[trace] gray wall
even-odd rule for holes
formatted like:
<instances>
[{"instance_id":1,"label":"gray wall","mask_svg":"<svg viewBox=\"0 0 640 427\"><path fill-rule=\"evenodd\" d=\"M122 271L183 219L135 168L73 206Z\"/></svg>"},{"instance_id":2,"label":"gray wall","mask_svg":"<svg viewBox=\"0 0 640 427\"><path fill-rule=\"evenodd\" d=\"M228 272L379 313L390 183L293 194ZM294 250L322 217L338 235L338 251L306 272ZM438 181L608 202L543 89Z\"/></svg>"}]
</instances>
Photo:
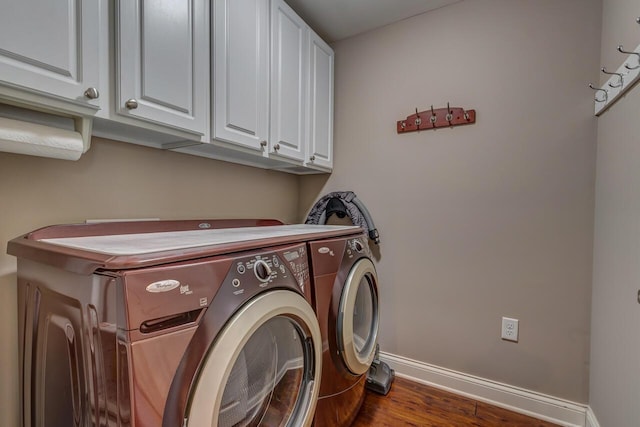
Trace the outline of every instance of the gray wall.
<instances>
[{"instance_id":1,"label":"gray wall","mask_svg":"<svg viewBox=\"0 0 640 427\"><path fill-rule=\"evenodd\" d=\"M595 227L592 315L590 404L601 426L636 426L640 424L640 335L637 330L640 323L640 306L637 301L637 293L640 286L640 111L640 88L636 87L598 118L598 134ZM626 57L615 50L617 44L623 44L627 50L634 50L640 42L640 27L634 20L640 13L637 0L604 0L603 5L602 64L614 71Z\"/></svg>"},{"instance_id":2,"label":"gray wall","mask_svg":"<svg viewBox=\"0 0 640 427\"><path fill-rule=\"evenodd\" d=\"M337 190L353 190L371 211L382 238L377 268L381 281L381 346L383 351L582 403L588 400L588 371L596 136L596 122L592 112L592 94L585 84L597 77L600 38L601 4L599 0L486 0L461 2L336 44L335 171L330 177L304 177L301 182L300 209L302 218L320 195ZM447 101L456 106L476 109L478 117L475 125L396 135L396 121L418 110L446 106ZM501 315L520 319L520 343L500 340Z\"/></svg>"},{"instance_id":3,"label":"gray wall","mask_svg":"<svg viewBox=\"0 0 640 427\"><path fill-rule=\"evenodd\" d=\"M6 241L32 230L50 224L81 222L86 219L125 218L160 218L164 219L193 218L258 217L277 218L287 222L295 222L297 215L298 178L291 175L235 165L191 156L94 138L89 152L76 162L0 153L0 344L0 426L18 426L18 368L15 258L6 254Z\"/></svg>"}]
</instances>

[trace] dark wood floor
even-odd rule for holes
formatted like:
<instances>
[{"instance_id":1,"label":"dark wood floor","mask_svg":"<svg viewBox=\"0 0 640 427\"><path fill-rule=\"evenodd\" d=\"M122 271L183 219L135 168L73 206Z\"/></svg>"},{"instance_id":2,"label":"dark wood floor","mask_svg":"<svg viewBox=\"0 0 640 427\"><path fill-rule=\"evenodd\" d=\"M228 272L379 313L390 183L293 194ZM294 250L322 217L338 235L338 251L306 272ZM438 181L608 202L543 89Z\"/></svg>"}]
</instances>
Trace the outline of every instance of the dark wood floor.
<instances>
[{"instance_id":1,"label":"dark wood floor","mask_svg":"<svg viewBox=\"0 0 640 427\"><path fill-rule=\"evenodd\" d=\"M357 418L352 427L363 427L368 426L385 427L416 426L423 427L472 426L485 427L506 426L529 427L550 427L555 425L471 399L400 378L396 378L388 395L384 396L368 392Z\"/></svg>"}]
</instances>

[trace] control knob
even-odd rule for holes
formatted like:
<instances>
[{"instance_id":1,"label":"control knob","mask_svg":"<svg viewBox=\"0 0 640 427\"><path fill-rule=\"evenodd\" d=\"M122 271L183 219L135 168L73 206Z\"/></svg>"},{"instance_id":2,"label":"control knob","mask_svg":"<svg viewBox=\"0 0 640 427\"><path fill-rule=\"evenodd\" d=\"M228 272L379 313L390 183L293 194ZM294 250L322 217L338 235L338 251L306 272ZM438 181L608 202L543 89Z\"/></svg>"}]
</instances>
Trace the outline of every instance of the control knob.
<instances>
[{"instance_id":1,"label":"control knob","mask_svg":"<svg viewBox=\"0 0 640 427\"><path fill-rule=\"evenodd\" d=\"M256 277L262 282L266 282L270 279L272 271L268 264L262 260L256 260L254 264L254 272Z\"/></svg>"},{"instance_id":2,"label":"control knob","mask_svg":"<svg viewBox=\"0 0 640 427\"><path fill-rule=\"evenodd\" d=\"M353 245L354 249L359 253L361 253L364 249L364 247L362 243L358 240L354 240Z\"/></svg>"}]
</instances>

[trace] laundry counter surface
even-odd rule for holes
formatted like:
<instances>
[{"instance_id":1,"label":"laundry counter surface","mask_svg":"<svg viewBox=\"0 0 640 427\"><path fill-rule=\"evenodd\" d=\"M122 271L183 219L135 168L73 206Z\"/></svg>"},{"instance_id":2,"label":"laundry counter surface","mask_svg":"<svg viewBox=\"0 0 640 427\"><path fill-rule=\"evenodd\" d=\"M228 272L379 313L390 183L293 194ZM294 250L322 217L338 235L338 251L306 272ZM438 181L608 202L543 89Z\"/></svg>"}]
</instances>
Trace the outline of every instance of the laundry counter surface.
<instances>
[{"instance_id":1,"label":"laundry counter surface","mask_svg":"<svg viewBox=\"0 0 640 427\"><path fill-rule=\"evenodd\" d=\"M99 269L103 270L137 268L155 263L160 257L166 262L174 262L199 256L210 256L256 248L256 242L264 241L265 246L271 246L361 233L362 229L356 226L339 226L302 224L228 228L182 229L149 232L148 229L164 222L144 222L127 228L127 232L114 232L119 226L112 225L105 228L105 232L95 234L95 225L77 225L70 234L68 226L56 226L48 227L10 241L8 247L8 252L20 258L33 260L80 273L89 274ZM82 235L83 227L87 231L86 235ZM209 222L200 222L200 226Z\"/></svg>"}]
</instances>

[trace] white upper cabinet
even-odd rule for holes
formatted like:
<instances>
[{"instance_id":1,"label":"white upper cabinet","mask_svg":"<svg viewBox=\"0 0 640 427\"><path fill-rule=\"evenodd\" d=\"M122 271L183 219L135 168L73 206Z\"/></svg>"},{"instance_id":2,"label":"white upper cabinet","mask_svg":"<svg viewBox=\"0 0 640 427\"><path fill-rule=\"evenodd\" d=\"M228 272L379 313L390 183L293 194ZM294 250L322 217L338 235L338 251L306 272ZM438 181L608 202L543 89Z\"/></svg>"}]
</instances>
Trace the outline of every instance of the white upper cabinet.
<instances>
[{"instance_id":1,"label":"white upper cabinet","mask_svg":"<svg viewBox=\"0 0 640 427\"><path fill-rule=\"evenodd\" d=\"M213 86L213 138L266 155L269 125L269 0L214 0L213 23L213 56L212 60Z\"/></svg>"},{"instance_id":2,"label":"white upper cabinet","mask_svg":"<svg viewBox=\"0 0 640 427\"><path fill-rule=\"evenodd\" d=\"M332 169L333 83L333 52L283 0L214 0L212 76L214 82L213 95L213 144L256 154L271 162L263 162L264 166L297 173L326 172ZM227 150L223 158L233 160L233 155Z\"/></svg>"},{"instance_id":3,"label":"white upper cabinet","mask_svg":"<svg viewBox=\"0 0 640 427\"><path fill-rule=\"evenodd\" d=\"M117 3L116 14L116 79L117 87L115 99L117 113L123 115L203 135L207 127L209 80L209 9L207 0L122 0Z\"/></svg>"},{"instance_id":4,"label":"white upper cabinet","mask_svg":"<svg viewBox=\"0 0 640 427\"><path fill-rule=\"evenodd\" d=\"M293 10L284 0L0 0L0 102L90 120L93 135L259 167L301 174L331 172L333 163L333 127L334 53Z\"/></svg>"},{"instance_id":5,"label":"white upper cabinet","mask_svg":"<svg viewBox=\"0 0 640 427\"><path fill-rule=\"evenodd\" d=\"M308 151L307 166L330 170L333 165L333 133L334 53L330 47L312 31L310 31L309 44L309 80L308 117Z\"/></svg>"},{"instance_id":6,"label":"white upper cabinet","mask_svg":"<svg viewBox=\"0 0 640 427\"><path fill-rule=\"evenodd\" d=\"M305 157L307 93L308 71L308 25L282 0L272 0L271 17L271 102L270 151L273 155L303 162Z\"/></svg>"},{"instance_id":7,"label":"white upper cabinet","mask_svg":"<svg viewBox=\"0 0 640 427\"><path fill-rule=\"evenodd\" d=\"M0 83L7 86L97 109L98 105L99 70L98 63L99 9L97 0L0 0Z\"/></svg>"}]
</instances>

